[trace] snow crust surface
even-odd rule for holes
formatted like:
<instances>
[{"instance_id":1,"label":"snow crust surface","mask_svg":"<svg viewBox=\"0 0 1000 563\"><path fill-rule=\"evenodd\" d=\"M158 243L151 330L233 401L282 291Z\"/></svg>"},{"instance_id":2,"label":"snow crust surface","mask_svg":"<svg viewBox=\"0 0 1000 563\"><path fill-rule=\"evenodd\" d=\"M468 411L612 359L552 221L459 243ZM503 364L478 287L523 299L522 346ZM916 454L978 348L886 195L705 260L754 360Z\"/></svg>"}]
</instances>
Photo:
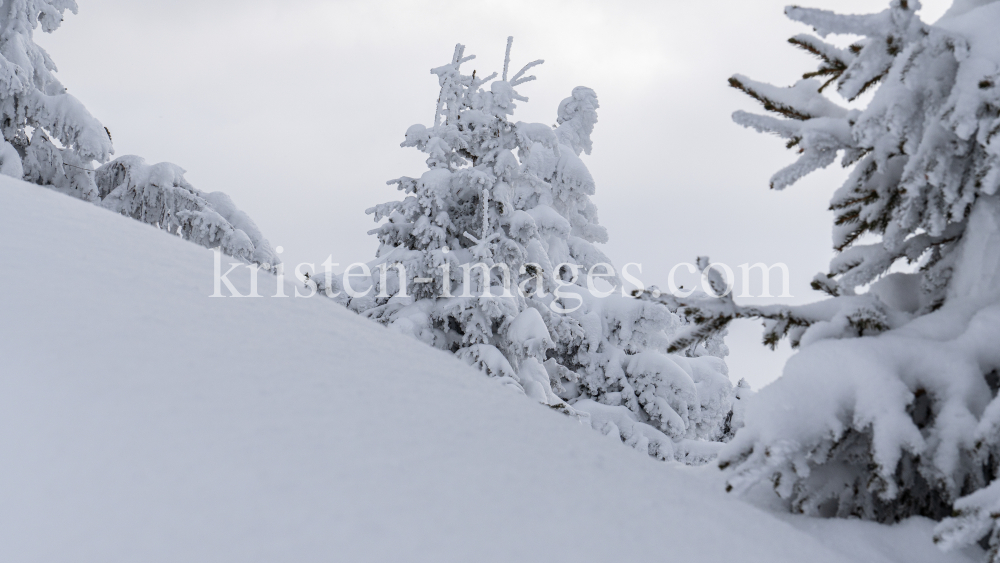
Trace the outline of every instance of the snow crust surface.
<instances>
[{"instance_id":1,"label":"snow crust surface","mask_svg":"<svg viewBox=\"0 0 1000 563\"><path fill-rule=\"evenodd\" d=\"M932 522L915 519L894 527L780 516L723 494L715 470L657 462L569 418L503 388L452 356L365 320L326 299L274 298L277 278L260 273L257 299L211 298L214 253L148 226L43 188L0 177L0 256L7 266L0 287L0 540L6 562L294 561L527 561L870 562L973 561L966 552L942 554L930 544ZM229 278L243 294L250 292L248 270L241 266Z\"/></svg>"}]
</instances>

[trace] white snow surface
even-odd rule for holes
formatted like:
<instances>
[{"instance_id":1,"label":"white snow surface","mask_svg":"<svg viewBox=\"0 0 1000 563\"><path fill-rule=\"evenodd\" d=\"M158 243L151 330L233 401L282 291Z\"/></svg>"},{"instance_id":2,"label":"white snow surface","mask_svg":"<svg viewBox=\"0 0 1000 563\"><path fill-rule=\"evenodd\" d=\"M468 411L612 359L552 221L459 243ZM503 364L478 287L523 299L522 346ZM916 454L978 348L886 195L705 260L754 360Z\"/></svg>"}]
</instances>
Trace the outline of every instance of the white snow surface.
<instances>
[{"instance_id":1,"label":"white snow surface","mask_svg":"<svg viewBox=\"0 0 1000 563\"><path fill-rule=\"evenodd\" d=\"M975 551L942 554L930 544L932 522L916 518L892 527L853 521L828 521L774 513L722 493L718 471L659 462L494 382L452 356L370 322L325 299L274 298L277 278L260 273L258 299L211 298L214 253L151 227L43 188L0 176L0 257L7 266L0 293L0 557L10 562L519 561L863 562L867 563L976 561ZM248 270L242 267L229 276L242 293L249 291Z\"/></svg>"}]
</instances>

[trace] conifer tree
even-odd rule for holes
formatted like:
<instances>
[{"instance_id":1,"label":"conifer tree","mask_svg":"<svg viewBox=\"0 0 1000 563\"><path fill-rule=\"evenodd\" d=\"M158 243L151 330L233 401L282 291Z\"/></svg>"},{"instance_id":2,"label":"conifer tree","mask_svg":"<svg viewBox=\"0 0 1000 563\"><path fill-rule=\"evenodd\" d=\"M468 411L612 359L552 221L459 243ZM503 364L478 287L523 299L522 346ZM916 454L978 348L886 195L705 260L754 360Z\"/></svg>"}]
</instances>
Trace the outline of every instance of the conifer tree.
<instances>
[{"instance_id":1,"label":"conifer tree","mask_svg":"<svg viewBox=\"0 0 1000 563\"><path fill-rule=\"evenodd\" d=\"M830 298L805 306L742 307L726 299L662 297L663 302L688 314L697 324L672 346L686 347L725 327L735 317L765 318L767 344L788 335L802 350L788 362L783 377L760 392L746 410L745 426L719 456L732 488L741 491L767 479L794 510L811 514L849 516L890 522L916 514L937 519L956 514L941 527L937 539L950 547L992 537L991 563L1000 562L995 519L999 487L995 485L1000 451L996 371L1000 366L993 342L1000 334L1000 216L1000 148L996 135L1000 128L1000 54L994 47L995 28L1000 22L1000 3L959 3L934 26L920 21L917 0L895 0L880 14L849 16L790 6L785 15L813 27L820 36L798 35L789 42L819 58L820 66L790 88L779 88L736 75L729 83L759 101L771 115L733 114L736 123L782 137L799 158L772 178L770 187L781 190L806 174L840 160L852 173L833 197L835 259L812 285ZM872 91L868 105L854 110L829 97L831 90L850 101ZM845 49L822 39L832 34L862 37Z\"/></svg>"},{"instance_id":2,"label":"conifer tree","mask_svg":"<svg viewBox=\"0 0 1000 563\"><path fill-rule=\"evenodd\" d=\"M403 177L392 181L407 197L368 210L383 225L371 232L381 241L376 260L370 263L370 283L346 284L328 272L317 280L317 287L357 312L454 354L540 402L567 413L590 418L592 425L655 457L702 462L714 456L715 448L697 442L722 437L725 417L731 410L732 390L722 358L669 358L662 350L679 321L664 306L618 295L619 275L596 245L608 239L591 198L596 183L579 155L590 152L599 103L595 91L579 86L558 107L556 127L512 120L518 102L528 102L519 90L534 77L524 75L542 61L533 61L511 75L509 39L502 75L463 74L462 67L474 59L458 44L449 64L431 70L442 87L432 126L414 125L407 130L402 147L413 147L427 154L427 171L417 178ZM588 273L599 273L614 297L598 298L588 287Z\"/></svg>"},{"instance_id":3,"label":"conifer tree","mask_svg":"<svg viewBox=\"0 0 1000 563\"><path fill-rule=\"evenodd\" d=\"M472 364L526 392L543 403L568 409L552 390L544 367L545 353L552 343L538 310L531 308L516 287L528 272L529 255L539 253L537 221L518 203L539 179L523 173L513 150L534 141L538 128L520 128L509 120L518 101L527 101L515 88L535 78L524 74L542 61L533 61L509 77L510 42L502 79L493 81L488 90L481 88L497 76L462 75L461 66L474 59L458 44L450 63L435 70L441 89L432 127L414 125L407 130L403 147L414 147L427 154L428 171L418 178L403 177L392 181L409 197L370 209L377 221L385 217L389 220L375 231L381 243L375 268L380 270L374 295L351 306L439 348L451 350ZM548 130L540 141L555 147L555 136Z\"/></svg>"},{"instance_id":4,"label":"conifer tree","mask_svg":"<svg viewBox=\"0 0 1000 563\"><path fill-rule=\"evenodd\" d=\"M0 126L4 139L0 154L0 170L10 175L47 186L89 201L96 201L98 197L92 174L92 161L105 162L113 152L110 134L84 107L77 99L70 95L55 76L56 66L46 52L33 41L33 31L39 27L46 32L52 32L58 28L67 9L75 13L78 8L74 0L11 0L0 7L0 112ZM15 152L21 162L14 162Z\"/></svg>"}]
</instances>

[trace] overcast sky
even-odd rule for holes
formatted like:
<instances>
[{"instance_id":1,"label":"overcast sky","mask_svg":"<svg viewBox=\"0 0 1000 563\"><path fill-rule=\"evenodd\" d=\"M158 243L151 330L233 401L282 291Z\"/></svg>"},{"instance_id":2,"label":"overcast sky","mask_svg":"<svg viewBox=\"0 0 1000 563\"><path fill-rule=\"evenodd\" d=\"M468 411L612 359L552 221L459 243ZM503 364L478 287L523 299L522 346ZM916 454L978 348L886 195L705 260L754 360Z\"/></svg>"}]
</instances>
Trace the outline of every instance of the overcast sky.
<instances>
[{"instance_id":1,"label":"overcast sky","mask_svg":"<svg viewBox=\"0 0 1000 563\"><path fill-rule=\"evenodd\" d=\"M594 88L601 102L592 155L584 159L598 183L595 201L612 240L603 248L616 265L642 263L642 281L664 287L671 266L703 254L730 265L784 262L790 269L793 300L754 300L805 302L821 298L807 286L831 258L828 200L845 175L836 165L780 193L768 190L768 177L794 158L779 140L744 130L729 121L732 111L757 107L726 84L734 72L786 86L815 66L812 60L786 43L787 37L810 30L783 17L784 2L772 0L616 2L549 1L428 1L182 0L155 3L120 0L79 0L81 10L52 35L37 33L36 38L58 64L60 80L112 131L117 156L136 153L151 162L170 161L187 169L187 180L203 191L226 191L256 222L273 244L283 246L285 263L321 262L329 255L343 265L371 260L377 247L365 208L399 197L385 180L424 171L423 155L398 146L408 125L432 121L438 86L428 69L448 63L456 42L465 44L480 74L502 69L506 36L514 35L512 67L540 58L547 62L532 71L539 79L518 89L531 100L518 106L514 119L553 124L558 103L578 84ZM734 380L745 376L756 389L778 376L789 351L770 352L760 345L760 326L746 321L731 330L729 366ZM881 11L889 0L817 0L805 5L858 13ZM924 0L923 19L931 22L945 11L951 0Z\"/></svg>"}]
</instances>

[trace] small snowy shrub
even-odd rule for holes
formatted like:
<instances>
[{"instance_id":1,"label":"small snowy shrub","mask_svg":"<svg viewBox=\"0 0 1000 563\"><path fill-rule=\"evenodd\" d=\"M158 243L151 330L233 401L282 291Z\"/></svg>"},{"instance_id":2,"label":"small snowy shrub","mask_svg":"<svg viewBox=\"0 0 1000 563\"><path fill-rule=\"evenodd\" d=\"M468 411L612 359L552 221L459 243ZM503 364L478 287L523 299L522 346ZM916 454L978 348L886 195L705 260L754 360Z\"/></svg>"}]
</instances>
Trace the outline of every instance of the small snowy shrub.
<instances>
[{"instance_id":1,"label":"small snowy shrub","mask_svg":"<svg viewBox=\"0 0 1000 563\"><path fill-rule=\"evenodd\" d=\"M221 193L203 194L184 182L182 169L168 163L146 166L139 157L125 156L94 171L94 161L105 164L114 152L110 134L55 77L56 66L44 50L33 42L33 31L40 26L47 33L58 28L67 9L75 13L78 7L74 0L11 0L0 6L0 129L4 137L0 144L0 173L48 187L170 231L204 246L217 247L235 257L260 264L277 264L277 258L252 221L236 208L228 197Z\"/></svg>"},{"instance_id":2,"label":"small snowy shrub","mask_svg":"<svg viewBox=\"0 0 1000 563\"><path fill-rule=\"evenodd\" d=\"M96 183L99 190L100 205L121 214L179 235L185 239L209 248L218 248L226 254L270 269L281 261L251 219L236 207L228 196L222 192L204 193L192 187L183 177L184 171L170 162L147 166L141 158L134 156L124 156L102 166L96 172Z\"/></svg>"},{"instance_id":3,"label":"small snowy shrub","mask_svg":"<svg viewBox=\"0 0 1000 563\"><path fill-rule=\"evenodd\" d=\"M518 90L535 77L524 74L543 61L534 61L510 75L510 41L502 75L463 74L462 66L474 59L458 44L450 63L432 70L442 88L432 125L412 125L406 132L402 147L413 147L428 155L423 175L392 180L406 197L367 210L382 224L372 232L381 242L369 279L348 286L331 275L319 278L318 287L359 313L455 355L538 401L567 413L588 417L595 428L658 458L703 462L715 456L715 449L704 441L722 438L732 409L733 392L722 357L687 357L667 355L664 348L680 322L664 305L622 296L617 272L596 245L608 240L591 199L596 183L579 155L590 151L599 104L594 90L579 86L558 106L556 127L512 120L517 103L528 101ZM588 273L606 274L603 299L588 288Z\"/></svg>"},{"instance_id":4,"label":"small snowy shrub","mask_svg":"<svg viewBox=\"0 0 1000 563\"><path fill-rule=\"evenodd\" d=\"M795 7L785 9L789 18L811 25L822 38L834 33L862 37L845 49L808 34L794 37L789 42L820 58L820 68L789 88L779 88L734 75L729 83L760 101L775 117L736 112L736 123L783 137L800 157L772 178L772 188L781 189L838 158L854 171L833 197L835 257L828 273L818 276L813 285L831 298L805 307L738 307L730 300L666 300L693 316L698 325L674 346L695 342L739 317L765 318L768 344L788 335L801 351L788 362L783 377L760 392L745 412L746 425L722 451L719 463L730 470L729 485L740 491L767 480L795 511L893 521L916 514L945 520L936 539L952 547L991 537L991 561L997 562L999 490L994 484L1000 451L1000 377L1000 195L1000 50L995 31L1000 24L1000 2L958 2L940 22L930 26L917 18L918 1L894 0L888 9L875 15L851 16ZM875 93L864 109L848 109L824 94L833 89L850 101L871 90ZM908 264L912 272L890 272L894 266Z\"/></svg>"}]
</instances>

